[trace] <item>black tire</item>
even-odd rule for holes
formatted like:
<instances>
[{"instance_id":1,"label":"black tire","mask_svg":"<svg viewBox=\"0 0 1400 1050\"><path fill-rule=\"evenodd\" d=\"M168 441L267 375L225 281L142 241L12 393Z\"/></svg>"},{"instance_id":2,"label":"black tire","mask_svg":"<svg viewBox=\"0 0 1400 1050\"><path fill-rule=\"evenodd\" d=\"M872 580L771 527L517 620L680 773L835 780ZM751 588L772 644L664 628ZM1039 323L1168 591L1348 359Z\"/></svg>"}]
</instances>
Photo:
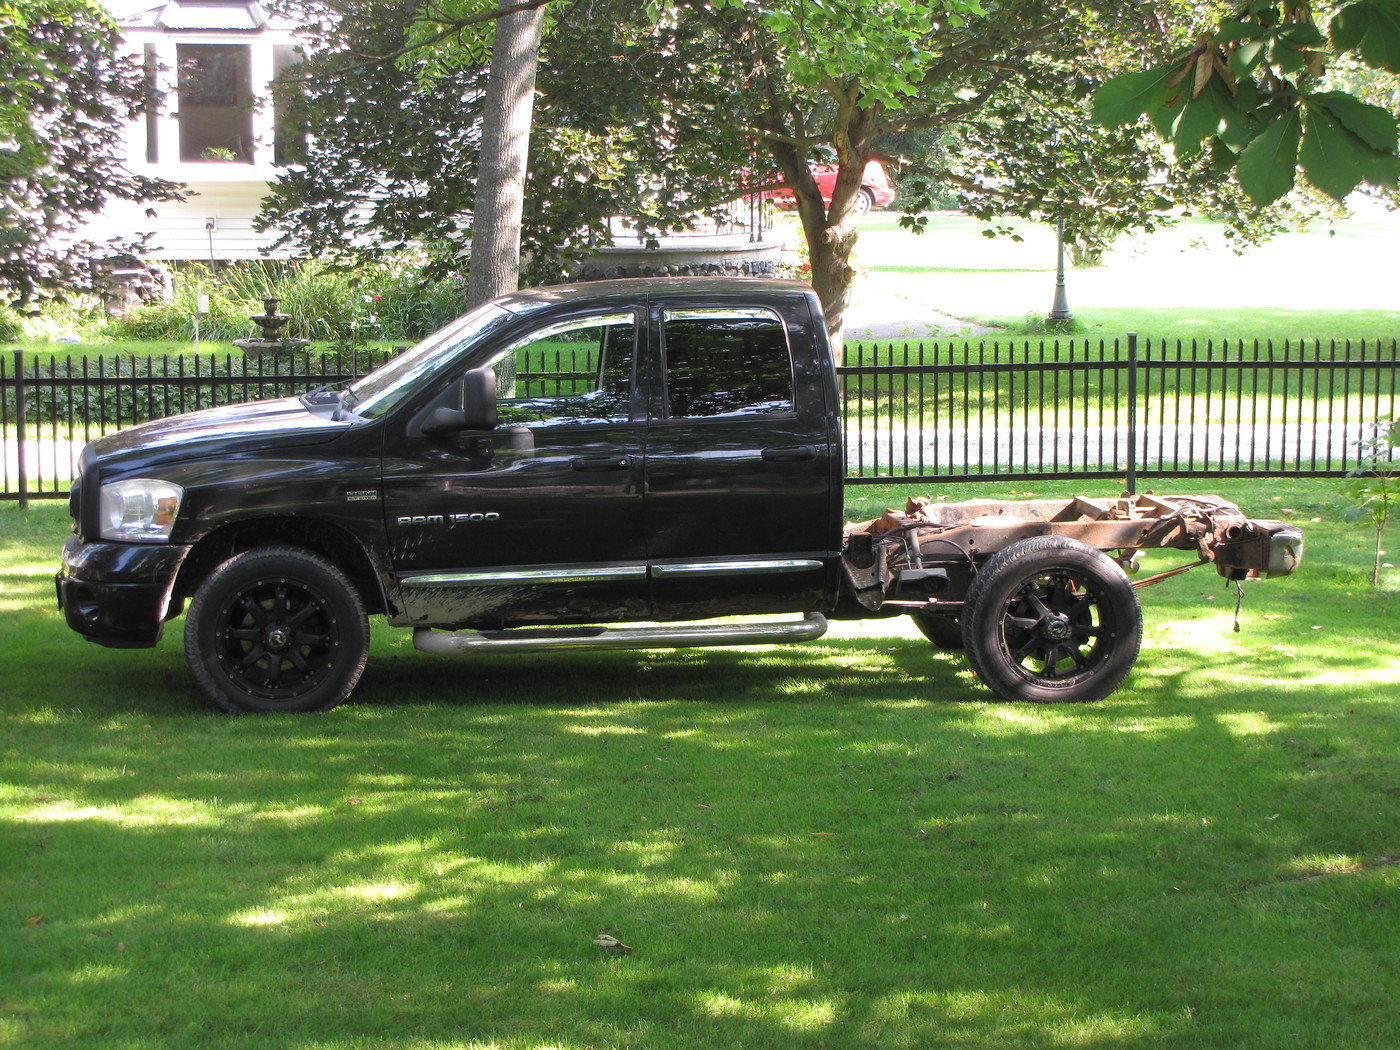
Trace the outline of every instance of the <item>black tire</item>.
<instances>
[{"instance_id":1,"label":"black tire","mask_svg":"<svg viewBox=\"0 0 1400 1050\"><path fill-rule=\"evenodd\" d=\"M856 216L864 216L870 213L875 207L875 199L873 194L869 189L863 188L859 191L855 200L854 209Z\"/></svg>"},{"instance_id":2,"label":"black tire","mask_svg":"<svg viewBox=\"0 0 1400 1050\"><path fill-rule=\"evenodd\" d=\"M295 547L265 547L243 552L227 560L202 582L191 601L185 625L185 654L191 672L206 695L225 712L303 712L329 709L348 697L359 679L368 656L369 630L364 604L353 585L340 570L320 556Z\"/></svg>"},{"instance_id":3,"label":"black tire","mask_svg":"<svg viewBox=\"0 0 1400 1050\"><path fill-rule=\"evenodd\" d=\"M919 630L935 648L944 651L955 652L964 650L964 642L960 619L952 616L938 615L922 612L914 612L909 615Z\"/></svg>"},{"instance_id":4,"label":"black tire","mask_svg":"<svg viewBox=\"0 0 1400 1050\"><path fill-rule=\"evenodd\" d=\"M1004 699L1044 703L1096 701L1107 696L1120 685L1135 662L1141 643L1142 619L1138 595L1120 566L1100 552L1076 540L1046 535L1018 542L993 556L977 574L967 596L963 619L964 641L972 669L995 694Z\"/></svg>"}]
</instances>

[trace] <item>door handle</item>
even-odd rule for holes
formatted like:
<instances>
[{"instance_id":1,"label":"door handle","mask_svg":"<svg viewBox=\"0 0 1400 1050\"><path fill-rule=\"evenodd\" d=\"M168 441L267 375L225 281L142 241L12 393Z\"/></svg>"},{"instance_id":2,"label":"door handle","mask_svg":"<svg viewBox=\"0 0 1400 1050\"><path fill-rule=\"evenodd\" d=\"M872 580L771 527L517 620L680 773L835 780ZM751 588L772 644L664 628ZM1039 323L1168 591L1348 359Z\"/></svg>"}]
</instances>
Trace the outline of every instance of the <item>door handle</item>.
<instances>
[{"instance_id":1,"label":"door handle","mask_svg":"<svg viewBox=\"0 0 1400 1050\"><path fill-rule=\"evenodd\" d=\"M625 470L630 467L630 458L623 456L598 456L594 457L576 457L570 462L573 470L583 472L596 472Z\"/></svg>"},{"instance_id":2,"label":"door handle","mask_svg":"<svg viewBox=\"0 0 1400 1050\"><path fill-rule=\"evenodd\" d=\"M816 458L816 449L810 445L800 445L796 446L770 447L762 449L761 458L767 461L792 461L811 460Z\"/></svg>"}]
</instances>

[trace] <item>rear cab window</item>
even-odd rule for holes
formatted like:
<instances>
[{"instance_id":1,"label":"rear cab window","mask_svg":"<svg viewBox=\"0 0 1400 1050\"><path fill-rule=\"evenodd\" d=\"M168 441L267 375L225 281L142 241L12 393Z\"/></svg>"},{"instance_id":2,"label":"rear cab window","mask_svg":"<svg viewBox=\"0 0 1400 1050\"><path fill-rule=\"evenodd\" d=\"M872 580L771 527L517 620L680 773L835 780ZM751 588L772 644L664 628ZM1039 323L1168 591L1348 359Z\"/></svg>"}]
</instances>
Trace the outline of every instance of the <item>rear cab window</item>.
<instances>
[{"instance_id":1,"label":"rear cab window","mask_svg":"<svg viewBox=\"0 0 1400 1050\"><path fill-rule=\"evenodd\" d=\"M793 363L785 323L775 311L764 308L715 307L688 309L667 309L662 312L662 364L664 379L660 411L661 418L686 419L746 416L790 416L795 410Z\"/></svg>"}]
</instances>

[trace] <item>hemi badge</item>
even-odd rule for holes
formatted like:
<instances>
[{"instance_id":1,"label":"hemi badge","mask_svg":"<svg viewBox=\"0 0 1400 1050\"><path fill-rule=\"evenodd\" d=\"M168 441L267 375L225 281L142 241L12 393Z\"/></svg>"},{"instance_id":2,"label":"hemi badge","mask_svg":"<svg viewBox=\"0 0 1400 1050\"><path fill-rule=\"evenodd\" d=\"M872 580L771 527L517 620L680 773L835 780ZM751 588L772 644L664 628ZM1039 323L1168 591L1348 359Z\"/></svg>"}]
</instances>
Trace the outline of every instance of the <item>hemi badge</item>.
<instances>
[{"instance_id":1,"label":"hemi badge","mask_svg":"<svg viewBox=\"0 0 1400 1050\"><path fill-rule=\"evenodd\" d=\"M360 501L373 501L379 498L378 490L371 489L367 490L351 490L347 491L346 496L347 501L353 502Z\"/></svg>"}]
</instances>

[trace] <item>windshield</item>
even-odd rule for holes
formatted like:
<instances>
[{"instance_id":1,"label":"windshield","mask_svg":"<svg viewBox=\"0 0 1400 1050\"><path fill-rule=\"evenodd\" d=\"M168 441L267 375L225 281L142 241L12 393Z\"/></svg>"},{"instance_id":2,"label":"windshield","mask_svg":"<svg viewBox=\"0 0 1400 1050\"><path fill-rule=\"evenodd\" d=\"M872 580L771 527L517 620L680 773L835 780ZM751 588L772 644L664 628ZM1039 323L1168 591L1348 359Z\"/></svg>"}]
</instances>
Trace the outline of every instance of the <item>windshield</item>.
<instances>
[{"instance_id":1,"label":"windshield","mask_svg":"<svg viewBox=\"0 0 1400 1050\"><path fill-rule=\"evenodd\" d=\"M412 392L420 380L455 357L462 351L516 315L488 302L427 337L410 349L348 387L347 406L363 417L372 418L382 416Z\"/></svg>"}]
</instances>

